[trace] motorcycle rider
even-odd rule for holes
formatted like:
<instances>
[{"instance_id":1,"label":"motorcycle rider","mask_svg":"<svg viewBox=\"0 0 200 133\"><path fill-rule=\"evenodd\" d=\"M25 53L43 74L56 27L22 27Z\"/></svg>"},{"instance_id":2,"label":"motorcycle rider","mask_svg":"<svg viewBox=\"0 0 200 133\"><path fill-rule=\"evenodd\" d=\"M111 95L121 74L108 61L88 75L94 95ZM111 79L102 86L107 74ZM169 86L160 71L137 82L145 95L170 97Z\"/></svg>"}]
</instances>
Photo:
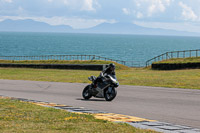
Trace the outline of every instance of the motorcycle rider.
<instances>
[{"instance_id":1,"label":"motorcycle rider","mask_svg":"<svg viewBox=\"0 0 200 133\"><path fill-rule=\"evenodd\" d=\"M106 69L102 71L102 73L105 77L105 75L110 75L114 78L116 79L115 70L115 65L116 64L113 63L109 64L109 65ZM94 82L94 86L92 87L96 88L97 87L97 83L100 82L102 82L102 79L99 75L96 80Z\"/></svg>"}]
</instances>

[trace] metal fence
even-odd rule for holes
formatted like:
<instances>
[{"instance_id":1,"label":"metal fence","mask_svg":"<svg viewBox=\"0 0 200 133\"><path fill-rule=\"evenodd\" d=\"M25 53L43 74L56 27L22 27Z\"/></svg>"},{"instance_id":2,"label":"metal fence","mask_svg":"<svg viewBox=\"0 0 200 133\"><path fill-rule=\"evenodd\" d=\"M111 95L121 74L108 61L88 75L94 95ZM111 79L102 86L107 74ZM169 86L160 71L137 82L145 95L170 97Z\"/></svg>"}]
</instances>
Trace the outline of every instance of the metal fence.
<instances>
[{"instance_id":1,"label":"metal fence","mask_svg":"<svg viewBox=\"0 0 200 133\"><path fill-rule=\"evenodd\" d=\"M97 60L112 61L131 67L147 67L151 65L154 62L165 60L173 58L182 58L195 57L199 57L200 55L200 49L196 49L198 50L193 50L177 51L167 52L158 56L155 57L149 60L144 63L136 61L126 61L113 59L99 56L93 55L50 55L32 56L0 56L0 60L19 60L17 61L24 60L69 60L67 61L74 60L79 60L83 61L92 60Z\"/></svg>"},{"instance_id":2,"label":"metal fence","mask_svg":"<svg viewBox=\"0 0 200 133\"><path fill-rule=\"evenodd\" d=\"M91 60L95 59L95 55L43 55L39 56L0 56L0 59L3 60L19 60L17 61L24 60Z\"/></svg>"},{"instance_id":3,"label":"metal fence","mask_svg":"<svg viewBox=\"0 0 200 133\"><path fill-rule=\"evenodd\" d=\"M15 60L19 61L26 60L69 60L67 61L78 60L84 61L91 60L95 60L112 61L117 62L117 63L125 65L131 67L139 67L143 66L138 62L132 61L125 61L112 59L104 57L93 55L42 55L40 56L0 56L0 60Z\"/></svg>"},{"instance_id":4,"label":"metal fence","mask_svg":"<svg viewBox=\"0 0 200 133\"><path fill-rule=\"evenodd\" d=\"M198 50L191 50L177 51L167 52L158 56L155 57L147 61L146 62L146 67L150 66L153 62L161 61L163 60L167 60L173 58L184 58L195 57L199 57L200 55L200 49L196 49Z\"/></svg>"}]
</instances>

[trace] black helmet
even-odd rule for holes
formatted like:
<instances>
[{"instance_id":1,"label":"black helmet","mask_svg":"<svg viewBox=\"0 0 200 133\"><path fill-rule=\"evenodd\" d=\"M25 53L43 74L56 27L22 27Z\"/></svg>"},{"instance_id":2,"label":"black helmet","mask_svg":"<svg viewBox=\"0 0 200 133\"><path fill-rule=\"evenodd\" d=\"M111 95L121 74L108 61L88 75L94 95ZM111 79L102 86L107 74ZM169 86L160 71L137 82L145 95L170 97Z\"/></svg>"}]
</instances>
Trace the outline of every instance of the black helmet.
<instances>
[{"instance_id":1,"label":"black helmet","mask_svg":"<svg viewBox=\"0 0 200 133\"><path fill-rule=\"evenodd\" d=\"M109 67L115 68L115 64L114 63L110 63L112 64L109 64Z\"/></svg>"}]
</instances>

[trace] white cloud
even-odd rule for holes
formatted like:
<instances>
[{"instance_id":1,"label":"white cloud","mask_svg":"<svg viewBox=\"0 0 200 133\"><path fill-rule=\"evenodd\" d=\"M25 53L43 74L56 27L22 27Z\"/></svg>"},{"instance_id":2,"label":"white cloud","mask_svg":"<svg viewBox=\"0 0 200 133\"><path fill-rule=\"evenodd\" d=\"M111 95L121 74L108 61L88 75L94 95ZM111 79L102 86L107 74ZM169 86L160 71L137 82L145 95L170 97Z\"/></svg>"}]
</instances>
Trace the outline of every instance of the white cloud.
<instances>
[{"instance_id":1,"label":"white cloud","mask_svg":"<svg viewBox=\"0 0 200 133\"><path fill-rule=\"evenodd\" d=\"M84 0L83 3L81 10L92 11L94 11L95 10L93 6L93 0Z\"/></svg>"},{"instance_id":2,"label":"white cloud","mask_svg":"<svg viewBox=\"0 0 200 133\"><path fill-rule=\"evenodd\" d=\"M97 0L83 0L82 8L80 9L87 11L96 11L96 9L101 7L101 6L98 2ZM79 3L79 0L78 1Z\"/></svg>"},{"instance_id":3,"label":"white cloud","mask_svg":"<svg viewBox=\"0 0 200 133\"><path fill-rule=\"evenodd\" d=\"M63 3L63 4L69 8L74 10L87 11L96 11L96 8L100 7L100 4L96 1L98 0L60 0L59 2ZM58 2L58 0L46 0L51 3L54 2Z\"/></svg>"},{"instance_id":4,"label":"white cloud","mask_svg":"<svg viewBox=\"0 0 200 133\"><path fill-rule=\"evenodd\" d=\"M171 3L172 2L174 2L174 0L164 0L164 3L169 6Z\"/></svg>"},{"instance_id":5,"label":"white cloud","mask_svg":"<svg viewBox=\"0 0 200 133\"><path fill-rule=\"evenodd\" d=\"M21 12L25 11L24 10L21 6L19 8L18 6L18 11Z\"/></svg>"},{"instance_id":6,"label":"white cloud","mask_svg":"<svg viewBox=\"0 0 200 133\"><path fill-rule=\"evenodd\" d=\"M87 19L75 17L70 18L62 17L53 17L49 18L43 17L36 17L34 18L29 18L37 21L39 21L44 22L49 24L52 25L69 25L75 29L80 29L89 28L97 25L101 23L107 22L108 23L115 23L116 21L112 19L111 20L101 19Z\"/></svg>"},{"instance_id":7,"label":"white cloud","mask_svg":"<svg viewBox=\"0 0 200 133\"><path fill-rule=\"evenodd\" d=\"M40 0L36 2L35 0L0 0L0 18L2 21L2 16L16 16L14 17L6 17L13 19L32 19L48 23L52 25L61 25L59 24L69 25L75 28L86 28L91 27L104 22L117 22L114 20L122 21L139 20L143 20L147 22L160 22L160 26L162 26L161 22L171 23L180 22L191 22L196 24L200 22L200 8L197 6L200 4L200 0L190 0L192 1L184 0L127 0L126 2L113 0L51 0ZM170 28L170 24L165 24L165 28ZM183 30L184 29L188 28L183 26Z\"/></svg>"},{"instance_id":8,"label":"white cloud","mask_svg":"<svg viewBox=\"0 0 200 133\"><path fill-rule=\"evenodd\" d=\"M122 8L122 12L126 15L132 15L133 14L137 16L135 17L139 19L144 17L143 13L142 13L138 11L137 12L128 8Z\"/></svg>"},{"instance_id":9,"label":"white cloud","mask_svg":"<svg viewBox=\"0 0 200 133\"><path fill-rule=\"evenodd\" d=\"M30 17L14 16L0 16L0 21L2 21L6 19L18 20L31 19L33 20L47 23L51 25L69 25L75 29L79 29L90 28L97 25L105 22L108 23L116 23L116 20L112 19L108 20L104 19L86 19L75 17L70 18L64 17L59 17L57 16L48 18L46 17Z\"/></svg>"},{"instance_id":10,"label":"white cloud","mask_svg":"<svg viewBox=\"0 0 200 133\"><path fill-rule=\"evenodd\" d=\"M14 1L12 0L1 0L1 1L9 3L12 3Z\"/></svg>"},{"instance_id":11,"label":"white cloud","mask_svg":"<svg viewBox=\"0 0 200 133\"><path fill-rule=\"evenodd\" d=\"M157 12L164 12L165 10L165 5L163 4L161 0L154 0L156 1L152 1L152 2L148 9L148 15L151 16L153 16L151 15Z\"/></svg>"},{"instance_id":12,"label":"white cloud","mask_svg":"<svg viewBox=\"0 0 200 133\"><path fill-rule=\"evenodd\" d=\"M62 0L64 4L65 5L70 6L73 4L70 5L70 1L68 0Z\"/></svg>"},{"instance_id":13,"label":"white cloud","mask_svg":"<svg viewBox=\"0 0 200 133\"><path fill-rule=\"evenodd\" d=\"M183 7L182 8L182 16L184 20L190 20L194 21L198 20L198 17L194 12L191 7L190 7L182 2L179 2L179 6Z\"/></svg>"},{"instance_id":14,"label":"white cloud","mask_svg":"<svg viewBox=\"0 0 200 133\"><path fill-rule=\"evenodd\" d=\"M53 2L53 0L46 0L49 2Z\"/></svg>"},{"instance_id":15,"label":"white cloud","mask_svg":"<svg viewBox=\"0 0 200 133\"><path fill-rule=\"evenodd\" d=\"M140 19L141 17L142 19L144 15L140 12L137 12L136 17Z\"/></svg>"},{"instance_id":16,"label":"white cloud","mask_svg":"<svg viewBox=\"0 0 200 133\"><path fill-rule=\"evenodd\" d=\"M144 14L146 14L145 16L149 17L153 16L155 14L165 12L165 11L168 5L169 7L170 5L174 0L134 0L136 5L136 8L138 9L135 10L136 16L141 16L137 18L141 18L144 17Z\"/></svg>"},{"instance_id":17,"label":"white cloud","mask_svg":"<svg viewBox=\"0 0 200 133\"><path fill-rule=\"evenodd\" d=\"M127 15L131 14L130 10L126 8L122 8L123 13Z\"/></svg>"},{"instance_id":18,"label":"white cloud","mask_svg":"<svg viewBox=\"0 0 200 133\"><path fill-rule=\"evenodd\" d=\"M140 1L135 1L136 5L138 8L142 6L141 5Z\"/></svg>"}]
</instances>

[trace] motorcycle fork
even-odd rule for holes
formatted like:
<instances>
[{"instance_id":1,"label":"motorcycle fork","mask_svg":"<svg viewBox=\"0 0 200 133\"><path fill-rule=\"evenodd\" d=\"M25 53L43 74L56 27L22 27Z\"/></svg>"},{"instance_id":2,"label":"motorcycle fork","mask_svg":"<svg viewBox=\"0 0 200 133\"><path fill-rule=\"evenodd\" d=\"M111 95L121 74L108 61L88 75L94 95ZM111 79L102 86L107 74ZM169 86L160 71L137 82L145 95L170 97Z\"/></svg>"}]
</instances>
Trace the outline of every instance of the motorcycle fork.
<instances>
[{"instance_id":1,"label":"motorcycle fork","mask_svg":"<svg viewBox=\"0 0 200 133\"><path fill-rule=\"evenodd\" d=\"M110 84L106 85L106 86L101 89L104 90L110 86Z\"/></svg>"},{"instance_id":2,"label":"motorcycle fork","mask_svg":"<svg viewBox=\"0 0 200 133\"><path fill-rule=\"evenodd\" d=\"M103 93L104 96L104 92L106 88L109 88L110 84L106 85L103 89L102 87Z\"/></svg>"},{"instance_id":3,"label":"motorcycle fork","mask_svg":"<svg viewBox=\"0 0 200 133\"><path fill-rule=\"evenodd\" d=\"M108 92L111 93L112 91L112 87L110 87L112 86L108 87Z\"/></svg>"}]
</instances>

